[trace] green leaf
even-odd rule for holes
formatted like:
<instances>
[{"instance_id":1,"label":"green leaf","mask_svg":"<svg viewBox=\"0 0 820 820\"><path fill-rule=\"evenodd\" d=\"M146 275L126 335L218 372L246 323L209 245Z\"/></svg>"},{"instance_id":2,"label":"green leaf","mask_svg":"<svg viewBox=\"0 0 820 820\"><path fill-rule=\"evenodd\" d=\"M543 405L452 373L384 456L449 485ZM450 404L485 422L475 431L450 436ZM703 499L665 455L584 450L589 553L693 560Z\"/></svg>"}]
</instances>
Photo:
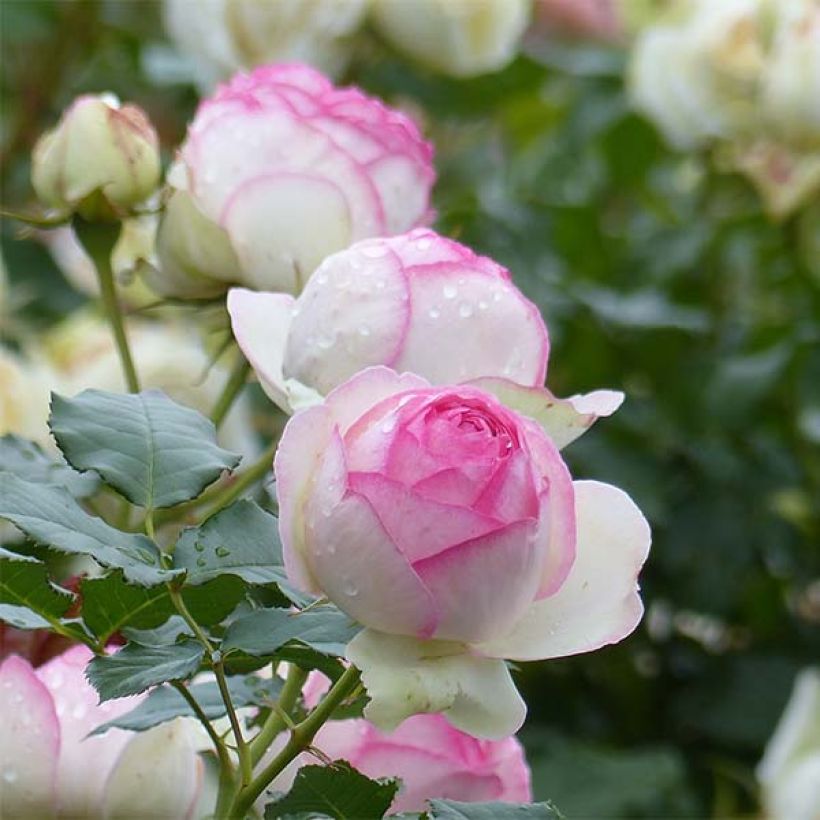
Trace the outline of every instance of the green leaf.
<instances>
[{"instance_id":1,"label":"green leaf","mask_svg":"<svg viewBox=\"0 0 820 820\"><path fill-rule=\"evenodd\" d=\"M174 551L174 566L187 571L186 584L197 585L223 574L235 575L252 584L266 584L286 581L282 558L277 519L250 500L240 500L211 518L202 526L184 531Z\"/></svg>"},{"instance_id":2,"label":"green leaf","mask_svg":"<svg viewBox=\"0 0 820 820\"><path fill-rule=\"evenodd\" d=\"M222 651L226 653L234 649L243 651L251 655L262 656L271 655L291 641L297 641L325 655L342 656L349 641L354 637L361 627L339 610L331 606L322 606L299 613L283 609L263 609L237 619L228 627L222 645Z\"/></svg>"},{"instance_id":3,"label":"green leaf","mask_svg":"<svg viewBox=\"0 0 820 820\"><path fill-rule=\"evenodd\" d=\"M99 478L93 473L80 474L62 461L56 461L45 454L38 444L10 434L0 437L0 471L8 471L28 481L41 484L50 484L64 486L74 497L86 497L92 495L99 487Z\"/></svg>"},{"instance_id":4,"label":"green leaf","mask_svg":"<svg viewBox=\"0 0 820 820\"><path fill-rule=\"evenodd\" d=\"M338 820L377 820L385 815L394 799L400 784L397 779L372 780L359 772L345 761L337 761L329 766L314 765L302 767L297 773L290 791L265 807L265 820L273 820L293 815L312 816L320 815Z\"/></svg>"},{"instance_id":5,"label":"green leaf","mask_svg":"<svg viewBox=\"0 0 820 820\"><path fill-rule=\"evenodd\" d=\"M183 680L191 676L199 669L204 653L204 647L196 641L186 640L181 643L158 647L151 647L130 643L113 655L95 657L86 668L86 676L99 694L101 701L139 693L152 686L174 680Z\"/></svg>"},{"instance_id":6,"label":"green leaf","mask_svg":"<svg viewBox=\"0 0 820 820\"><path fill-rule=\"evenodd\" d=\"M166 622L154 629L139 629L125 626L122 631L124 636L129 640L147 646L162 646L176 643L181 636L193 637L193 632L183 618L178 615L173 615Z\"/></svg>"},{"instance_id":7,"label":"green leaf","mask_svg":"<svg viewBox=\"0 0 820 820\"><path fill-rule=\"evenodd\" d=\"M29 609L42 618L59 619L65 614L75 600L75 596L71 592L60 587L51 582L46 565L35 558L16 554L0 548L0 603Z\"/></svg>"},{"instance_id":8,"label":"green leaf","mask_svg":"<svg viewBox=\"0 0 820 820\"><path fill-rule=\"evenodd\" d=\"M103 577L85 579L81 582L82 608L83 620L99 639L103 643L126 626L131 626L138 629L152 629L160 626L175 612L165 586L145 587L127 583L121 571L117 570Z\"/></svg>"},{"instance_id":9,"label":"green leaf","mask_svg":"<svg viewBox=\"0 0 820 820\"><path fill-rule=\"evenodd\" d=\"M195 498L226 469L234 469L241 458L217 446L215 428L211 422L195 410L177 404L160 391L151 390L136 394L118 394L95 390L85 390L72 400L53 394L50 426L58 444L69 462L79 470L94 470L131 502L148 509L171 506Z\"/></svg>"},{"instance_id":10,"label":"green leaf","mask_svg":"<svg viewBox=\"0 0 820 820\"><path fill-rule=\"evenodd\" d=\"M496 802L476 803L468 803L446 800L428 800L430 808L427 814L431 820L562 820L563 816L551 802L542 802L530 804L516 804Z\"/></svg>"},{"instance_id":11,"label":"green leaf","mask_svg":"<svg viewBox=\"0 0 820 820\"><path fill-rule=\"evenodd\" d=\"M156 689L134 709L95 728L91 735L101 734L111 728L120 728L135 731L143 731L178 717L191 717L196 716L188 703L175 688L166 685ZM281 689L282 682L279 678L268 680L252 676L228 677L228 686L232 702L236 708L255 705L271 706L276 700ZM211 721L226 715L225 706L216 681L189 686L188 691Z\"/></svg>"},{"instance_id":12,"label":"green leaf","mask_svg":"<svg viewBox=\"0 0 820 820\"><path fill-rule=\"evenodd\" d=\"M128 580L148 587L173 579L180 572L161 568L159 552L151 540L142 535L123 533L84 511L64 488L34 484L23 480L10 473L0 473L0 518L7 518L32 538L65 553L90 556L105 567L122 569Z\"/></svg>"},{"instance_id":13,"label":"green leaf","mask_svg":"<svg viewBox=\"0 0 820 820\"><path fill-rule=\"evenodd\" d=\"M28 630L43 629L50 629L53 623L37 613L26 607L22 606L7 604L0 604L0 621L7 623L16 628Z\"/></svg>"}]
</instances>

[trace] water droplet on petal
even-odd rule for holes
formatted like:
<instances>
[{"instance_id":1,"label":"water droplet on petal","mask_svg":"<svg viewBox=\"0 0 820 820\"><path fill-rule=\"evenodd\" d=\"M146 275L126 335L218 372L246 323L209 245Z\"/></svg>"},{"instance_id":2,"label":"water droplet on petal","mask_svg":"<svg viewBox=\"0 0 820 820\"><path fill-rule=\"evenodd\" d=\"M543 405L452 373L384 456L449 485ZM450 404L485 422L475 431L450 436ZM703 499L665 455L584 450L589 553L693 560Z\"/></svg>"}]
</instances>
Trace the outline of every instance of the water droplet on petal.
<instances>
[{"instance_id":1,"label":"water droplet on petal","mask_svg":"<svg viewBox=\"0 0 820 820\"><path fill-rule=\"evenodd\" d=\"M383 244L373 244L365 246L361 249L361 253L368 258L374 259L383 257L388 253L388 249Z\"/></svg>"},{"instance_id":2,"label":"water droplet on petal","mask_svg":"<svg viewBox=\"0 0 820 820\"><path fill-rule=\"evenodd\" d=\"M439 318L441 314L441 310L436 307L429 308L428 314L430 318L435 319Z\"/></svg>"},{"instance_id":3,"label":"water droplet on petal","mask_svg":"<svg viewBox=\"0 0 820 820\"><path fill-rule=\"evenodd\" d=\"M447 285L444 286L442 291L443 295L446 299L454 299L457 294L457 288L453 285Z\"/></svg>"},{"instance_id":4,"label":"water droplet on petal","mask_svg":"<svg viewBox=\"0 0 820 820\"><path fill-rule=\"evenodd\" d=\"M396 416L391 416L382 424L381 428L382 432L387 434L391 432L395 429L397 422Z\"/></svg>"},{"instance_id":5,"label":"water droplet on petal","mask_svg":"<svg viewBox=\"0 0 820 820\"><path fill-rule=\"evenodd\" d=\"M354 597L358 595L359 591L357 586L351 579L347 578L342 578L342 593L349 597Z\"/></svg>"},{"instance_id":6,"label":"water droplet on petal","mask_svg":"<svg viewBox=\"0 0 820 820\"><path fill-rule=\"evenodd\" d=\"M462 302L459 306L458 312L460 317L464 318L468 318L473 315L473 308L471 304L467 302Z\"/></svg>"},{"instance_id":7,"label":"water droplet on petal","mask_svg":"<svg viewBox=\"0 0 820 820\"><path fill-rule=\"evenodd\" d=\"M360 336L365 337L369 336L371 332L369 327L363 324L358 327L358 332Z\"/></svg>"},{"instance_id":8,"label":"water droplet on petal","mask_svg":"<svg viewBox=\"0 0 820 820\"><path fill-rule=\"evenodd\" d=\"M432 243L432 239L428 237L422 237L416 241L416 248L420 251L425 251L431 247Z\"/></svg>"},{"instance_id":9,"label":"water droplet on petal","mask_svg":"<svg viewBox=\"0 0 820 820\"><path fill-rule=\"evenodd\" d=\"M489 304L485 301L481 300L478 302L478 306L479 310L484 311L488 309L489 308Z\"/></svg>"}]
</instances>

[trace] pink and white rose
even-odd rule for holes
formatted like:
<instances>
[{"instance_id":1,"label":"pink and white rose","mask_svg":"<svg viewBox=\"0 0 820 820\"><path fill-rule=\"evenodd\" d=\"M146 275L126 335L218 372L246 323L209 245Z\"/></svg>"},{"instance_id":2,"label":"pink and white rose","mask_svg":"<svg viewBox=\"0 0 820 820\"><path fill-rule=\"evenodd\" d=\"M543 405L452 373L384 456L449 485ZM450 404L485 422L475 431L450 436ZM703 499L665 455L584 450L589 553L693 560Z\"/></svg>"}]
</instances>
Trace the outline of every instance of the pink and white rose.
<instances>
[{"instance_id":1,"label":"pink and white rose","mask_svg":"<svg viewBox=\"0 0 820 820\"><path fill-rule=\"evenodd\" d=\"M323 74L303 64L267 65L235 76L201 103L168 180L188 202L174 206L171 223L164 221L158 235L158 253L162 270L150 282L159 293L208 296L222 293L229 281L261 289L298 293L324 258L360 239L403 232L428 219L429 197L434 178L432 150L410 118L355 88L337 88ZM204 234L210 250L206 257L197 251L197 236ZM223 259L224 270L214 263Z\"/></svg>"},{"instance_id":2,"label":"pink and white rose","mask_svg":"<svg viewBox=\"0 0 820 820\"><path fill-rule=\"evenodd\" d=\"M92 655L86 647L76 646L35 669L25 659L13 654L0 663L0 775L3 817L132 817L137 799L142 817L189 817L202 792L203 764L197 753L204 745L199 735L200 731L189 719L179 719L139 734L113 728L100 736L87 737L93 729L135 707L142 696L99 702L97 694L85 678L84 670Z\"/></svg>"},{"instance_id":3,"label":"pink and white rose","mask_svg":"<svg viewBox=\"0 0 820 820\"><path fill-rule=\"evenodd\" d=\"M546 374L549 345L548 331L537 308L515 287L506 268L460 244L425 228L397 236L365 240L324 260L299 297L234 288L227 297L234 335L269 396L286 412L315 394L323 395L365 367L380 364L420 374L435 383L456 383L483 376L500 376L528 386L542 385Z\"/></svg>"},{"instance_id":4,"label":"pink and white rose","mask_svg":"<svg viewBox=\"0 0 820 820\"><path fill-rule=\"evenodd\" d=\"M525 708L503 660L546 659L590 651L622 639L634 629L643 614L636 578L649 549L649 528L637 507L622 490L596 482L573 482L555 442L577 436L576 416L565 416L562 405L537 405L542 393L501 380L438 388L416 375L373 366L332 391L323 403L295 415L286 428L275 462L285 566L292 582L307 591L323 594L367 628L349 644L347 658L361 669L371 698L365 717L387 731L418 712L444 712L453 725L478 737L499 738L513 734L524 720ZM503 405L490 389L526 404L536 394L530 416ZM551 434L534 419L541 414Z\"/></svg>"}]
</instances>

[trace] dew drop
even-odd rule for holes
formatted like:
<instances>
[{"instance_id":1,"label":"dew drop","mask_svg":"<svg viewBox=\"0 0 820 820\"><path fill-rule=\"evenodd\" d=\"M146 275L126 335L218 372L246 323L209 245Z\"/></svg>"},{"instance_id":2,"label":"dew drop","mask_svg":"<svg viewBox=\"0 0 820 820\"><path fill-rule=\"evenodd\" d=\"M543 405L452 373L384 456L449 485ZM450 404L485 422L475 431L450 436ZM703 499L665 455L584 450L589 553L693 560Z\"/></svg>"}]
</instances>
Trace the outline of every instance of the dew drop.
<instances>
[{"instance_id":1,"label":"dew drop","mask_svg":"<svg viewBox=\"0 0 820 820\"><path fill-rule=\"evenodd\" d=\"M207 562L205 558L203 557L199 557L196 562L197 566L201 568L206 566Z\"/></svg>"},{"instance_id":2,"label":"dew drop","mask_svg":"<svg viewBox=\"0 0 820 820\"><path fill-rule=\"evenodd\" d=\"M478 303L478 307L480 311L485 311L489 308L489 304L485 301L481 299Z\"/></svg>"},{"instance_id":3,"label":"dew drop","mask_svg":"<svg viewBox=\"0 0 820 820\"><path fill-rule=\"evenodd\" d=\"M326 272L321 272L316 275L316 280L317 284L322 285L326 284L328 281L328 276Z\"/></svg>"},{"instance_id":4,"label":"dew drop","mask_svg":"<svg viewBox=\"0 0 820 820\"><path fill-rule=\"evenodd\" d=\"M457 294L457 288L453 285L444 285L442 292L445 299L454 299Z\"/></svg>"},{"instance_id":5,"label":"dew drop","mask_svg":"<svg viewBox=\"0 0 820 820\"><path fill-rule=\"evenodd\" d=\"M194 547L197 552L203 552L204 550L204 544L201 544L203 543L196 541Z\"/></svg>"},{"instance_id":6,"label":"dew drop","mask_svg":"<svg viewBox=\"0 0 820 820\"><path fill-rule=\"evenodd\" d=\"M430 318L435 319L439 318L441 314L441 310L435 307L429 308L428 314Z\"/></svg>"},{"instance_id":7,"label":"dew drop","mask_svg":"<svg viewBox=\"0 0 820 820\"><path fill-rule=\"evenodd\" d=\"M463 302L459 305L458 312L460 317L464 318L468 318L473 315L473 308L471 304L467 302Z\"/></svg>"},{"instance_id":8,"label":"dew drop","mask_svg":"<svg viewBox=\"0 0 820 820\"><path fill-rule=\"evenodd\" d=\"M7 783L11 784L17 781L18 777L17 771L10 767L6 767L3 771L3 780Z\"/></svg>"},{"instance_id":9,"label":"dew drop","mask_svg":"<svg viewBox=\"0 0 820 820\"><path fill-rule=\"evenodd\" d=\"M431 247L432 243L432 239L428 237L422 237L415 242L417 250L422 251L426 251Z\"/></svg>"},{"instance_id":10,"label":"dew drop","mask_svg":"<svg viewBox=\"0 0 820 820\"><path fill-rule=\"evenodd\" d=\"M363 324L358 327L358 334L363 337L367 337L370 336L371 330L367 325Z\"/></svg>"},{"instance_id":11,"label":"dew drop","mask_svg":"<svg viewBox=\"0 0 820 820\"><path fill-rule=\"evenodd\" d=\"M499 290L497 290L493 292L492 297L493 301L498 302L503 298L503 293Z\"/></svg>"},{"instance_id":12,"label":"dew drop","mask_svg":"<svg viewBox=\"0 0 820 820\"><path fill-rule=\"evenodd\" d=\"M342 578L342 591L346 596L351 597L356 597L359 593L358 587L351 579L347 578Z\"/></svg>"},{"instance_id":13,"label":"dew drop","mask_svg":"<svg viewBox=\"0 0 820 820\"><path fill-rule=\"evenodd\" d=\"M218 546L215 550L215 554L219 557L223 558L229 556L231 553L230 549L223 546Z\"/></svg>"},{"instance_id":14,"label":"dew drop","mask_svg":"<svg viewBox=\"0 0 820 820\"><path fill-rule=\"evenodd\" d=\"M391 416L382 424L381 428L382 432L386 434L392 432L395 428L397 423L397 419L393 416Z\"/></svg>"},{"instance_id":15,"label":"dew drop","mask_svg":"<svg viewBox=\"0 0 820 820\"><path fill-rule=\"evenodd\" d=\"M320 349L325 350L330 349L333 345L333 339L327 336L320 336L317 340L317 345Z\"/></svg>"}]
</instances>

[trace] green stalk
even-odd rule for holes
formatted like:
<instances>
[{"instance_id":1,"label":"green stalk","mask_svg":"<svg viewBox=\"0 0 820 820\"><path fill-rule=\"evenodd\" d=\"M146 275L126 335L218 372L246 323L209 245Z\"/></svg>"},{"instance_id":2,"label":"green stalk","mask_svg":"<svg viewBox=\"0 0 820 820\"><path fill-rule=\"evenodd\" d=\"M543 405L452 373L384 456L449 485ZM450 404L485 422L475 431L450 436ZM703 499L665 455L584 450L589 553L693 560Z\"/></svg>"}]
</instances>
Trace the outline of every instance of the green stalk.
<instances>
[{"instance_id":1,"label":"green stalk","mask_svg":"<svg viewBox=\"0 0 820 820\"><path fill-rule=\"evenodd\" d=\"M225 385L210 414L211 420L218 429L245 385L250 366L246 359L240 356L237 360Z\"/></svg>"},{"instance_id":2,"label":"green stalk","mask_svg":"<svg viewBox=\"0 0 820 820\"><path fill-rule=\"evenodd\" d=\"M117 297L111 261L111 253L119 234L119 225L90 223L76 216L72 223L77 237L87 252L95 267L100 288L101 301L116 344L128 391L135 394L140 391L139 381L129 347L119 303Z\"/></svg>"},{"instance_id":3,"label":"green stalk","mask_svg":"<svg viewBox=\"0 0 820 820\"><path fill-rule=\"evenodd\" d=\"M360 671L354 667L349 667L337 681L319 704L306 718L293 729L286 746L249 784L238 791L227 813L227 818L244 818L251 809L255 801L268 785L302 752L309 747L319 729L325 724L335 710L358 685L360 680Z\"/></svg>"},{"instance_id":4,"label":"green stalk","mask_svg":"<svg viewBox=\"0 0 820 820\"><path fill-rule=\"evenodd\" d=\"M288 728L286 719L293 709L309 673L292 663L289 669L286 680L277 702L277 708L272 710L256 737L252 740L249 746L252 764L255 766L278 734Z\"/></svg>"}]
</instances>

